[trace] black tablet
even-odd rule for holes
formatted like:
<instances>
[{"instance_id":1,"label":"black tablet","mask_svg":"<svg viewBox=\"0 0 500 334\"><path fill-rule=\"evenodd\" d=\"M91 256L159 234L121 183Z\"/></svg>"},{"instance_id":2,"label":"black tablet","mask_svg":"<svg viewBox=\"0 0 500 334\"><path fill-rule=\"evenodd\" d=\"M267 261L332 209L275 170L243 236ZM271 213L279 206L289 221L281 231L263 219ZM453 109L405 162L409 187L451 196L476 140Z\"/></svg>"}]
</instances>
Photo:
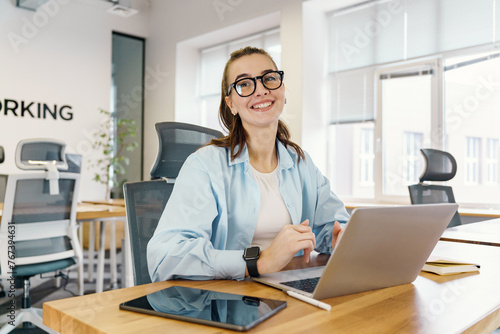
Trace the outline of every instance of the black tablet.
<instances>
[{"instance_id":1,"label":"black tablet","mask_svg":"<svg viewBox=\"0 0 500 334\"><path fill-rule=\"evenodd\" d=\"M248 330L286 307L286 302L284 301L238 295L178 286L173 286L154 293L120 304L120 309L185 321L239 331L244 331Z\"/></svg>"}]
</instances>

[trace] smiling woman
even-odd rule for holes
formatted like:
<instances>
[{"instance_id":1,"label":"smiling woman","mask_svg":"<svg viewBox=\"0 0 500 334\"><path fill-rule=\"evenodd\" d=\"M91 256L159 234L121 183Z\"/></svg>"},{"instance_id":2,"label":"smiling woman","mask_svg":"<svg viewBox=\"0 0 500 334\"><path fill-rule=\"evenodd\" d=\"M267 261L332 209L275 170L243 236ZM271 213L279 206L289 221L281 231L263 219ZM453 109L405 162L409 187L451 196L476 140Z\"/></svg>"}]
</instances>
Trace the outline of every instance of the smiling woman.
<instances>
[{"instance_id":1,"label":"smiling woman","mask_svg":"<svg viewBox=\"0 0 500 334\"><path fill-rule=\"evenodd\" d=\"M284 73L278 69L272 58L264 50L252 47L247 47L232 53L225 67L221 86L220 119L229 132L228 136L215 140L188 157L177 178L175 187L153 237L148 245L148 264L152 281L180 278L201 279L236 279L279 271L296 255L302 255L306 263L313 248L322 253L331 253L341 228L339 222L348 221L348 215L342 202L331 191L329 183L304 151L289 139L290 133L280 117L286 100L285 94Z\"/></svg>"},{"instance_id":2,"label":"smiling woman","mask_svg":"<svg viewBox=\"0 0 500 334\"><path fill-rule=\"evenodd\" d=\"M286 145L292 146L299 155L299 159L304 158L302 149L296 144L289 140L290 136L289 130L279 118L283 110L285 99L284 71L278 71L275 61L264 50L253 48L245 48L232 54L224 69L222 84L222 91L228 94L222 94L219 109L219 116L223 124L230 132L230 136L211 142L215 145L223 147L231 147L231 155L234 160L241 153L246 144L250 146L247 141L251 138L266 138L274 143L276 137ZM231 87L236 87L235 92L238 94L231 94ZM257 110L262 113L247 112L249 109ZM252 122L252 117L261 121L257 123ZM249 134L248 131L261 133L261 136L256 133ZM262 137L262 130L268 133ZM274 78L273 84L269 83L271 78ZM276 168L277 160L272 162ZM268 130L263 130L267 123ZM235 153L236 145L239 150ZM268 166L265 170L273 167ZM261 76L252 77L258 74Z\"/></svg>"}]
</instances>

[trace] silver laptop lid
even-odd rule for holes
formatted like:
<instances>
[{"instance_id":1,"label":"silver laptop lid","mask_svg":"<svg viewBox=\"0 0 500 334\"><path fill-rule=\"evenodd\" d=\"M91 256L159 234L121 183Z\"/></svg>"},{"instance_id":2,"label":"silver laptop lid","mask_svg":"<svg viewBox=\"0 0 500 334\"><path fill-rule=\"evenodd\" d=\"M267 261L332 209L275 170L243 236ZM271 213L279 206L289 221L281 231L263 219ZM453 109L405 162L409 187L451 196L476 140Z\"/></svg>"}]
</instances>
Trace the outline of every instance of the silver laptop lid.
<instances>
[{"instance_id":1,"label":"silver laptop lid","mask_svg":"<svg viewBox=\"0 0 500 334\"><path fill-rule=\"evenodd\" d=\"M270 274L263 275L253 280L284 290L292 290L317 299L322 299L404 284L413 282L458 208L458 204L424 204L422 205L359 208L354 210L326 266L287 271L282 271ZM322 276L312 294L298 290L282 283L306 279Z\"/></svg>"},{"instance_id":2,"label":"silver laptop lid","mask_svg":"<svg viewBox=\"0 0 500 334\"><path fill-rule=\"evenodd\" d=\"M408 206L364 208L355 209L335 249L313 294L314 298L321 299L409 283L415 280L422 268L457 209L458 204L430 204Z\"/></svg>"}]
</instances>

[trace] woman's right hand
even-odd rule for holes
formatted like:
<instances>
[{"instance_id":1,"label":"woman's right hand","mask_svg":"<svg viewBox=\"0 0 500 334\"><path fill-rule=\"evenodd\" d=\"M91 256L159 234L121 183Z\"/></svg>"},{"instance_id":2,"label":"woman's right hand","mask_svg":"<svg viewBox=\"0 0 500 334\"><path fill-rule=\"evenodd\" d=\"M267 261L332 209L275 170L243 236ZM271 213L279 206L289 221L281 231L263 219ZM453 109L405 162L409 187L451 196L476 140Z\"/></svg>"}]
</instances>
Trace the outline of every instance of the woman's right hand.
<instances>
[{"instance_id":1,"label":"woman's right hand","mask_svg":"<svg viewBox=\"0 0 500 334\"><path fill-rule=\"evenodd\" d=\"M288 264L298 251L304 250L304 258L305 262L309 262L310 253L314 250L316 243L314 234L309 226L309 221L307 220L298 225L285 225L275 238L269 248L262 250L259 260L257 262L257 267L260 274L272 273L280 270Z\"/></svg>"}]
</instances>

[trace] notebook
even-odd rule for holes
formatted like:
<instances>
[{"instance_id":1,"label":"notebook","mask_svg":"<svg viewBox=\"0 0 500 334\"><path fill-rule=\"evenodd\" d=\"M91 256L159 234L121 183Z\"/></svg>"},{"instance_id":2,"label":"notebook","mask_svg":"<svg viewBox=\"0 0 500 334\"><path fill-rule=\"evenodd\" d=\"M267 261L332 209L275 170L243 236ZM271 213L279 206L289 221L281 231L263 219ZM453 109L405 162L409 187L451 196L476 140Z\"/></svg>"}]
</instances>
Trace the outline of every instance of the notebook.
<instances>
[{"instance_id":1,"label":"notebook","mask_svg":"<svg viewBox=\"0 0 500 334\"><path fill-rule=\"evenodd\" d=\"M387 207L366 207L353 210L351 217L344 229L334 250L325 266L294 270L263 275L253 280L284 290L291 290L316 299L323 299L410 283L415 280L458 208L457 204L429 204ZM313 284L307 288L308 282Z\"/></svg>"}]
</instances>

